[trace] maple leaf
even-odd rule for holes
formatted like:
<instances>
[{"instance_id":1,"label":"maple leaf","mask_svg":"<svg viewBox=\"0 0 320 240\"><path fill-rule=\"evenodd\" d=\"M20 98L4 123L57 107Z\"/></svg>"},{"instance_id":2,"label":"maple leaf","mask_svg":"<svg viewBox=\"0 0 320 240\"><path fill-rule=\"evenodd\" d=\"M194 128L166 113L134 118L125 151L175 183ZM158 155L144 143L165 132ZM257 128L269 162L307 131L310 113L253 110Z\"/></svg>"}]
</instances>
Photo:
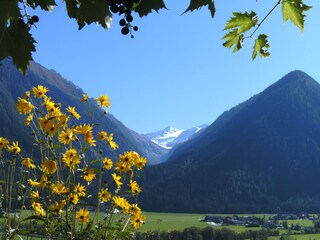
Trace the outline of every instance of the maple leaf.
<instances>
[{"instance_id":1,"label":"maple leaf","mask_svg":"<svg viewBox=\"0 0 320 240\"><path fill-rule=\"evenodd\" d=\"M238 29L238 33L242 33L247 31L253 27L257 24L258 20L257 14L255 12L251 11L251 13L245 12L246 13L236 12L233 13L233 17L228 21L224 29L225 30L236 28Z\"/></svg>"},{"instance_id":2,"label":"maple leaf","mask_svg":"<svg viewBox=\"0 0 320 240\"><path fill-rule=\"evenodd\" d=\"M259 52L260 57L267 57L271 54L268 51L268 49L270 46L268 42L268 36L264 34L260 34L256 40L255 39L255 44L253 48L252 60L254 60L256 57Z\"/></svg>"},{"instance_id":3,"label":"maple leaf","mask_svg":"<svg viewBox=\"0 0 320 240\"><path fill-rule=\"evenodd\" d=\"M163 1L164 0L141 0L139 4L136 6L134 10L138 13L140 17L147 16L150 12L151 14L152 10L153 10L157 12L161 9L167 9Z\"/></svg>"},{"instance_id":4,"label":"maple leaf","mask_svg":"<svg viewBox=\"0 0 320 240\"><path fill-rule=\"evenodd\" d=\"M208 6L208 8L211 14L212 19L213 18L215 14L216 8L215 10L214 0L191 0L189 6L183 13L183 14L189 11L191 11L191 12L200 8L204 6Z\"/></svg>"},{"instance_id":5,"label":"maple leaf","mask_svg":"<svg viewBox=\"0 0 320 240\"><path fill-rule=\"evenodd\" d=\"M230 48L234 46L233 52L237 52L238 50L242 48L243 44L243 34L239 34L237 29L235 29L226 34L223 38L226 41L223 44L224 47Z\"/></svg>"},{"instance_id":6,"label":"maple leaf","mask_svg":"<svg viewBox=\"0 0 320 240\"><path fill-rule=\"evenodd\" d=\"M283 21L285 22L289 19L291 20L293 24L297 26L302 32L304 28L304 24L305 16L304 12L309 10L311 7L306 5L301 1L303 0L283 0L282 3L282 9Z\"/></svg>"}]
</instances>

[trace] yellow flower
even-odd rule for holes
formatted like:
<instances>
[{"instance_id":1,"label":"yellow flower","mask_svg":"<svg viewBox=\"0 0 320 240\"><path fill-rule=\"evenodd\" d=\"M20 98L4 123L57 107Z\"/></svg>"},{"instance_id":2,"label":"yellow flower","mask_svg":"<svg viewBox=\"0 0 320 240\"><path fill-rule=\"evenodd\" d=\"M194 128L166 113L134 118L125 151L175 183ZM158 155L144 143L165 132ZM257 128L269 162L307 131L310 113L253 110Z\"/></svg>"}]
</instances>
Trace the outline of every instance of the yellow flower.
<instances>
[{"instance_id":1,"label":"yellow flower","mask_svg":"<svg viewBox=\"0 0 320 240\"><path fill-rule=\"evenodd\" d=\"M73 193L71 193L68 198L68 199L72 204L76 205L79 201L79 196L77 194Z\"/></svg>"},{"instance_id":2,"label":"yellow flower","mask_svg":"<svg viewBox=\"0 0 320 240\"><path fill-rule=\"evenodd\" d=\"M128 211L127 213L132 215L136 215L140 213L141 213L141 209L139 208L137 204L131 204L127 210Z\"/></svg>"},{"instance_id":3,"label":"yellow flower","mask_svg":"<svg viewBox=\"0 0 320 240\"><path fill-rule=\"evenodd\" d=\"M90 212L87 210L83 208L81 209L77 212L76 217L80 222L85 223L89 222L90 220Z\"/></svg>"},{"instance_id":4,"label":"yellow flower","mask_svg":"<svg viewBox=\"0 0 320 240\"><path fill-rule=\"evenodd\" d=\"M99 196L99 200L102 202L106 202L110 200L111 196L111 193L107 190L109 189L106 189L102 190L104 189L100 190L98 196Z\"/></svg>"},{"instance_id":5,"label":"yellow flower","mask_svg":"<svg viewBox=\"0 0 320 240\"><path fill-rule=\"evenodd\" d=\"M84 168L83 171L83 176L84 180L88 181L86 182L90 182L94 180L95 180L96 177L95 174L94 170L89 168Z\"/></svg>"},{"instance_id":6,"label":"yellow flower","mask_svg":"<svg viewBox=\"0 0 320 240\"><path fill-rule=\"evenodd\" d=\"M103 165L105 169L110 170L111 169L113 164L112 160L106 157L103 159Z\"/></svg>"},{"instance_id":7,"label":"yellow flower","mask_svg":"<svg viewBox=\"0 0 320 240\"><path fill-rule=\"evenodd\" d=\"M106 140L107 138L107 132L103 131L100 131L97 136L99 140Z\"/></svg>"},{"instance_id":8,"label":"yellow flower","mask_svg":"<svg viewBox=\"0 0 320 240\"><path fill-rule=\"evenodd\" d=\"M62 213L62 211L66 204L66 200L61 200L61 202L59 203L55 201L54 204L50 205L50 211L58 213L60 216Z\"/></svg>"},{"instance_id":9,"label":"yellow flower","mask_svg":"<svg viewBox=\"0 0 320 240\"><path fill-rule=\"evenodd\" d=\"M37 180L28 179L29 184L33 187L40 187L40 182L36 181Z\"/></svg>"},{"instance_id":10,"label":"yellow flower","mask_svg":"<svg viewBox=\"0 0 320 240\"><path fill-rule=\"evenodd\" d=\"M20 147L18 145L18 141L14 142L13 142L11 146L7 146L7 148L9 152L18 153L21 151Z\"/></svg>"},{"instance_id":11,"label":"yellow flower","mask_svg":"<svg viewBox=\"0 0 320 240\"><path fill-rule=\"evenodd\" d=\"M54 184L51 184L50 188L51 188L52 193L56 194L61 195L69 193L69 191L70 191L68 187L67 187L63 184L59 182L58 182Z\"/></svg>"},{"instance_id":12,"label":"yellow flower","mask_svg":"<svg viewBox=\"0 0 320 240\"><path fill-rule=\"evenodd\" d=\"M100 96L99 98L95 98L95 99L99 105L100 107L105 106L107 108L109 108L111 104L109 100L109 97L105 95L100 95Z\"/></svg>"},{"instance_id":13,"label":"yellow flower","mask_svg":"<svg viewBox=\"0 0 320 240\"><path fill-rule=\"evenodd\" d=\"M123 209L128 209L130 206L129 202L123 197L118 196L114 196L113 198L112 196L112 200L115 205Z\"/></svg>"},{"instance_id":14,"label":"yellow flower","mask_svg":"<svg viewBox=\"0 0 320 240\"><path fill-rule=\"evenodd\" d=\"M74 141L73 135L73 131L70 129L65 130L67 131L61 131L58 136L58 138L59 142L65 144L69 144L73 139Z\"/></svg>"},{"instance_id":15,"label":"yellow flower","mask_svg":"<svg viewBox=\"0 0 320 240\"><path fill-rule=\"evenodd\" d=\"M45 216L45 211L40 203L34 202L32 204L32 208L34 209L36 217L37 216Z\"/></svg>"},{"instance_id":16,"label":"yellow flower","mask_svg":"<svg viewBox=\"0 0 320 240\"><path fill-rule=\"evenodd\" d=\"M28 100L30 97L30 91L26 91L23 97L23 99Z\"/></svg>"},{"instance_id":17,"label":"yellow flower","mask_svg":"<svg viewBox=\"0 0 320 240\"><path fill-rule=\"evenodd\" d=\"M85 197L86 195L86 187L82 185L79 183L74 187L73 192L73 193L79 196L80 197Z\"/></svg>"},{"instance_id":18,"label":"yellow flower","mask_svg":"<svg viewBox=\"0 0 320 240\"><path fill-rule=\"evenodd\" d=\"M56 135L54 134L58 131L58 127L55 124L53 120L48 120L47 123L46 123L44 128L45 132L51 136Z\"/></svg>"},{"instance_id":19,"label":"yellow flower","mask_svg":"<svg viewBox=\"0 0 320 240\"><path fill-rule=\"evenodd\" d=\"M48 88L45 87L41 85L36 86L38 87L33 87L32 90L33 95L37 98L41 98L48 92Z\"/></svg>"},{"instance_id":20,"label":"yellow flower","mask_svg":"<svg viewBox=\"0 0 320 240\"><path fill-rule=\"evenodd\" d=\"M108 139L106 139L112 149L115 150L118 148L118 144L117 143L113 141L113 134L112 133L106 138Z\"/></svg>"},{"instance_id":21,"label":"yellow flower","mask_svg":"<svg viewBox=\"0 0 320 240\"><path fill-rule=\"evenodd\" d=\"M130 184L129 185L131 189L131 191L134 195L139 193L142 192L142 191L140 187L137 183L138 182L134 181L130 180Z\"/></svg>"},{"instance_id":22,"label":"yellow flower","mask_svg":"<svg viewBox=\"0 0 320 240\"><path fill-rule=\"evenodd\" d=\"M138 214L136 214L131 217L131 223L133 226L133 227L137 229L138 228L143 224L145 220L145 216L144 216L140 213Z\"/></svg>"},{"instance_id":23,"label":"yellow flower","mask_svg":"<svg viewBox=\"0 0 320 240\"><path fill-rule=\"evenodd\" d=\"M28 125L26 126L30 125L33 120L33 114L32 113L30 114L26 117L24 121L25 125Z\"/></svg>"},{"instance_id":24,"label":"yellow flower","mask_svg":"<svg viewBox=\"0 0 320 240\"><path fill-rule=\"evenodd\" d=\"M88 132L85 134L84 135L84 141L86 142L91 146L96 146L96 140L94 140L92 132L90 132L92 131Z\"/></svg>"},{"instance_id":25,"label":"yellow flower","mask_svg":"<svg viewBox=\"0 0 320 240\"><path fill-rule=\"evenodd\" d=\"M147 161L147 159L143 157L140 156L135 162L134 164L138 170L140 170L146 165Z\"/></svg>"},{"instance_id":26,"label":"yellow flower","mask_svg":"<svg viewBox=\"0 0 320 240\"><path fill-rule=\"evenodd\" d=\"M9 142L6 138L0 137L0 149L5 148L9 145Z\"/></svg>"},{"instance_id":27,"label":"yellow flower","mask_svg":"<svg viewBox=\"0 0 320 240\"><path fill-rule=\"evenodd\" d=\"M117 176L114 172L113 174L111 174L115 183L117 186L117 188L120 188L123 183L119 180L121 180L121 176Z\"/></svg>"},{"instance_id":28,"label":"yellow flower","mask_svg":"<svg viewBox=\"0 0 320 240\"><path fill-rule=\"evenodd\" d=\"M72 116L78 120L80 119L80 115L76 112L75 107L70 107L69 105L67 109L66 109Z\"/></svg>"},{"instance_id":29,"label":"yellow flower","mask_svg":"<svg viewBox=\"0 0 320 240\"><path fill-rule=\"evenodd\" d=\"M16 106L19 113L20 114L28 114L33 110L34 106L31 102L28 102L28 101L24 99L18 98L18 100Z\"/></svg>"},{"instance_id":30,"label":"yellow flower","mask_svg":"<svg viewBox=\"0 0 320 240\"><path fill-rule=\"evenodd\" d=\"M49 174L51 174L55 173L57 169L57 165L56 161L51 160L47 160L45 161L41 164L41 168L42 172Z\"/></svg>"},{"instance_id":31,"label":"yellow flower","mask_svg":"<svg viewBox=\"0 0 320 240\"><path fill-rule=\"evenodd\" d=\"M83 95L83 96L81 100L81 102L86 102L88 98L88 94L85 93L81 95Z\"/></svg>"},{"instance_id":32,"label":"yellow flower","mask_svg":"<svg viewBox=\"0 0 320 240\"><path fill-rule=\"evenodd\" d=\"M69 121L70 116L65 116L67 115L63 114L59 116L58 119L58 123L57 123L59 127L66 127L67 125L68 119Z\"/></svg>"},{"instance_id":33,"label":"yellow flower","mask_svg":"<svg viewBox=\"0 0 320 240\"><path fill-rule=\"evenodd\" d=\"M92 132L93 127L91 126L93 125L85 124L83 126L81 125L73 127L75 128L73 129L75 134L83 134L83 135L89 132Z\"/></svg>"},{"instance_id":34,"label":"yellow flower","mask_svg":"<svg viewBox=\"0 0 320 240\"><path fill-rule=\"evenodd\" d=\"M73 169L78 165L80 164L80 159L78 154L76 150L77 149L71 148L70 149L66 151L63 155L62 161L65 163L65 166L70 168Z\"/></svg>"},{"instance_id":35,"label":"yellow flower","mask_svg":"<svg viewBox=\"0 0 320 240\"><path fill-rule=\"evenodd\" d=\"M30 194L30 199L31 203L34 203L38 198L39 200L40 195L38 191L32 191Z\"/></svg>"},{"instance_id":36,"label":"yellow flower","mask_svg":"<svg viewBox=\"0 0 320 240\"><path fill-rule=\"evenodd\" d=\"M36 167L31 158L25 158L23 159L22 160L22 164L28 168L32 168L32 169L36 168Z\"/></svg>"}]
</instances>

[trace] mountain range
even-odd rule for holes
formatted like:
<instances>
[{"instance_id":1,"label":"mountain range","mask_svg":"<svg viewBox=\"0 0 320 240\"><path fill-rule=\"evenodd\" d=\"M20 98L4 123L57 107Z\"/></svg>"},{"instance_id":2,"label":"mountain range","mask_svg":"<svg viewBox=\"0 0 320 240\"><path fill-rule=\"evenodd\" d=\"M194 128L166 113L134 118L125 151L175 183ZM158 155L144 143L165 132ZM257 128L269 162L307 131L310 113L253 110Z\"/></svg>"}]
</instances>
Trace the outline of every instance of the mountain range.
<instances>
[{"instance_id":1,"label":"mountain range","mask_svg":"<svg viewBox=\"0 0 320 240\"><path fill-rule=\"evenodd\" d=\"M144 191L140 199L144 210L151 211L173 212L258 213L292 211L299 211L318 212L320 208L320 186L317 181L320 175L320 85L312 78L302 71L293 71L263 91L244 102L223 113L220 117L196 137L176 147L166 162L155 166L148 167L142 176L142 186Z\"/></svg>"},{"instance_id":2,"label":"mountain range","mask_svg":"<svg viewBox=\"0 0 320 240\"><path fill-rule=\"evenodd\" d=\"M203 125L195 127L190 128L185 130L181 130L174 128L171 126L169 126L159 131L154 132L145 134L143 134L147 137L153 142L162 147L166 149L171 149L179 144L180 144L189 140L199 133L205 129L208 125L204 124Z\"/></svg>"},{"instance_id":3,"label":"mountain range","mask_svg":"<svg viewBox=\"0 0 320 240\"><path fill-rule=\"evenodd\" d=\"M110 113L104 115L103 112L93 99L89 99L86 105L79 102L84 92L70 81L67 80L53 70L49 70L32 61L25 77L23 76L12 63L10 58L1 62L0 69L0 125L1 123L0 136L8 137L10 141L19 140L24 151L28 152L29 149L32 149L32 140L30 130L24 125L23 118L16 110L16 104L17 98L23 96L25 92L30 90L33 86L42 85L46 86L49 90L48 94L57 102L61 102L63 106L75 106L77 111L81 116L82 122L90 123L94 115L99 121L95 123L100 125L101 129L114 134L114 139L119 145L119 150L108 152L109 156L114 159L121 153L132 150L148 158L150 164L155 164L159 162L160 157L169 151L155 144L146 137L131 130L125 126ZM88 113L92 114L90 117Z\"/></svg>"}]
</instances>

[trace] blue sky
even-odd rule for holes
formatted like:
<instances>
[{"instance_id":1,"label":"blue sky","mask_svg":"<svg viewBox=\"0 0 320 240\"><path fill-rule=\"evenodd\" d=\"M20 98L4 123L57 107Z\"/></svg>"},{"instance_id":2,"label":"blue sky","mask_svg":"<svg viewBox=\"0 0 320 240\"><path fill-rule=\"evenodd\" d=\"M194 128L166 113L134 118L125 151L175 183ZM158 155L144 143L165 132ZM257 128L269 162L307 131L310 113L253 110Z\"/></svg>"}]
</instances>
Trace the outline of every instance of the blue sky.
<instances>
[{"instance_id":1,"label":"blue sky","mask_svg":"<svg viewBox=\"0 0 320 240\"><path fill-rule=\"evenodd\" d=\"M112 104L110 112L128 127L140 133L156 131L170 125L180 129L185 129L205 123L210 124L223 112L260 92L292 70L301 69L316 79L320 81L320 70L318 62L320 50L317 46L320 35L320 4L315 0L306 1L306 4L313 6L307 16L303 33L289 22L283 23L280 8L276 9L260 30L269 35L271 58L251 60L253 41L247 41L240 52L233 54L231 50L223 48L221 39L225 33L221 30L234 11L249 11L253 9L259 13L261 18L271 9L275 1L240 1L216 1L217 12L215 18L211 19L209 11L204 8L198 11L181 15L189 1L176 1L170 0L165 2L170 10L163 10L140 19L138 15L134 15L134 24L139 27L134 39L121 35L118 16L114 16L114 22L108 31L94 25L87 26L79 32L75 22L67 17L62 3L51 13L35 12L41 19L33 31L33 35L37 41L37 51L33 56L35 61L50 69L54 69L67 79L75 83L92 97L107 94L111 99Z\"/></svg>"}]
</instances>

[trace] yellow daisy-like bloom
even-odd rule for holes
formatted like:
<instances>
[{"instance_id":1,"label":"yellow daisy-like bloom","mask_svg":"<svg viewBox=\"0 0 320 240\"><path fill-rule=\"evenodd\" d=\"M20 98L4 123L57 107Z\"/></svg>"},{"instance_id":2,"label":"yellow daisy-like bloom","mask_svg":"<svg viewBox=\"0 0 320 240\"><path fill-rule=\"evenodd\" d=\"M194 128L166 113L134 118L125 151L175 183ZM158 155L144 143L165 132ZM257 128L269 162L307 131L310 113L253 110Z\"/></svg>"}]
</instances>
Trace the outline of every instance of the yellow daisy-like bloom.
<instances>
[{"instance_id":1,"label":"yellow daisy-like bloom","mask_svg":"<svg viewBox=\"0 0 320 240\"><path fill-rule=\"evenodd\" d=\"M112 133L106 138L108 139L106 139L108 143L113 150L115 150L119 147L117 143L113 141L113 134Z\"/></svg>"},{"instance_id":2,"label":"yellow daisy-like bloom","mask_svg":"<svg viewBox=\"0 0 320 240\"><path fill-rule=\"evenodd\" d=\"M71 116L64 115L66 114L61 114L58 119L58 123L57 124L58 126L63 128L67 126L67 123L70 117Z\"/></svg>"},{"instance_id":3,"label":"yellow daisy-like bloom","mask_svg":"<svg viewBox=\"0 0 320 240\"><path fill-rule=\"evenodd\" d=\"M105 95L100 95L100 97L99 98L95 98L95 99L99 105L100 107L105 106L107 108L108 108L112 105L111 104L109 100L109 97Z\"/></svg>"},{"instance_id":4,"label":"yellow daisy-like bloom","mask_svg":"<svg viewBox=\"0 0 320 240\"><path fill-rule=\"evenodd\" d=\"M21 150L18 144L18 141L14 142L13 141L11 146L7 146L7 150L10 152L17 153L19 153Z\"/></svg>"},{"instance_id":5,"label":"yellow daisy-like bloom","mask_svg":"<svg viewBox=\"0 0 320 240\"><path fill-rule=\"evenodd\" d=\"M28 101L24 99L18 98L18 100L16 106L19 113L20 114L28 114L33 110L34 106L31 102L28 102Z\"/></svg>"},{"instance_id":6,"label":"yellow daisy-like bloom","mask_svg":"<svg viewBox=\"0 0 320 240\"><path fill-rule=\"evenodd\" d=\"M143 157L140 156L135 162L134 164L138 170L140 170L146 165L147 161L147 159Z\"/></svg>"},{"instance_id":7,"label":"yellow daisy-like bloom","mask_svg":"<svg viewBox=\"0 0 320 240\"><path fill-rule=\"evenodd\" d=\"M113 174L111 174L114 181L117 186L117 188L120 188L123 183L119 180L121 180L121 176L117 176L114 172Z\"/></svg>"},{"instance_id":8,"label":"yellow daisy-like bloom","mask_svg":"<svg viewBox=\"0 0 320 240\"><path fill-rule=\"evenodd\" d=\"M55 201L54 204L50 205L50 211L53 212L58 213L60 216L62 213L62 211L66 204L66 200L61 200L61 202L59 203Z\"/></svg>"},{"instance_id":9,"label":"yellow daisy-like bloom","mask_svg":"<svg viewBox=\"0 0 320 240\"><path fill-rule=\"evenodd\" d=\"M50 188L51 188L52 193L60 195L68 194L70 191L68 187L67 187L63 184L59 182L58 182L54 184L51 184Z\"/></svg>"},{"instance_id":10,"label":"yellow daisy-like bloom","mask_svg":"<svg viewBox=\"0 0 320 240\"><path fill-rule=\"evenodd\" d=\"M35 188L40 187L40 185L41 183L35 180L29 179L28 180L29 184L33 187L37 187Z\"/></svg>"},{"instance_id":11,"label":"yellow daisy-like bloom","mask_svg":"<svg viewBox=\"0 0 320 240\"><path fill-rule=\"evenodd\" d=\"M78 120L80 119L80 115L76 112L75 107L70 107L69 105L67 109L66 109L72 116Z\"/></svg>"},{"instance_id":12,"label":"yellow daisy-like bloom","mask_svg":"<svg viewBox=\"0 0 320 240\"><path fill-rule=\"evenodd\" d=\"M69 167L69 168L73 169L78 165L80 164L80 158L76 150L77 149L71 148L70 149L66 151L63 155L62 161L65 163L65 167Z\"/></svg>"},{"instance_id":13,"label":"yellow daisy-like bloom","mask_svg":"<svg viewBox=\"0 0 320 240\"><path fill-rule=\"evenodd\" d=\"M41 177L39 187L44 188L49 184L48 177L46 173L44 173Z\"/></svg>"},{"instance_id":14,"label":"yellow daisy-like bloom","mask_svg":"<svg viewBox=\"0 0 320 240\"><path fill-rule=\"evenodd\" d=\"M38 87L33 87L32 90L33 95L37 98L40 98L44 97L47 92L48 92L48 88L45 87L41 85L36 86Z\"/></svg>"},{"instance_id":15,"label":"yellow daisy-like bloom","mask_svg":"<svg viewBox=\"0 0 320 240\"><path fill-rule=\"evenodd\" d=\"M84 168L83 171L83 176L84 180L87 180L85 181L90 182L96 179L96 176L94 170L90 168Z\"/></svg>"},{"instance_id":16,"label":"yellow daisy-like bloom","mask_svg":"<svg viewBox=\"0 0 320 240\"><path fill-rule=\"evenodd\" d=\"M40 203L34 202L32 204L32 208L34 209L36 217L37 216L45 216L45 211Z\"/></svg>"},{"instance_id":17,"label":"yellow daisy-like bloom","mask_svg":"<svg viewBox=\"0 0 320 240\"><path fill-rule=\"evenodd\" d=\"M41 164L41 168L42 172L49 174L51 174L55 173L57 169L57 165L56 161L51 160L47 160L45 161Z\"/></svg>"},{"instance_id":18,"label":"yellow daisy-like bloom","mask_svg":"<svg viewBox=\"0 0 320 240\"><path fill-rule=\"evenodd\" d=\"M55 124L53 120L53 119L49 120L48 119L47 123L46 123L44 128L45 132L51 136L55 135L58 130L58 126L56 125Z\"/></svg>"},{"instance_id":19,"label":"yellow daisy-like bloom","mask_svg":"<svg viewBox=\"0 0 320 240\"><path fill-rule=\"evenodd\" d=\"M110 170L112 168L113 164L112 160L109 158L105 157L103 160L103 167L108 170Z\"/></svg>"},{"instance_id":20,"label":"yellow daisy-like bloom","mask_svg":"<svg viewBox=\"0 0 320 240\"><path fill-rule=\"evenodd\" d=\"M73 140L74 140L73 136L73 132L72 129L68 129L65 131L61 131L58 136L58 138L59 142L64 144L68 144Z\"/></svg>"},{"instance_id":21,"label":"yellow daisy-like bloom","mask_svg":"<svg viewBox=\"0 0 320 240\"><path fill-rule=\"evenodd\" d=\"M25 118L24 122L26 126L30 125L32 123L33 119L33 114L32 113L30 114Z\"/></svg>"},{"instance_id":22,"label":"yellow daisy-like bloom","mask_svg":"<svg viewBox=\"0 0 320 240\"><path fill-rule=\"evenodd\" d=\"M86 187L82 185L79 183L74 187L73 192L73 193L79 196L80 197L85 197L86 195Z\"/></svg>"},{"instance_id":23,"label":"yellow daisy-like bloom","mask_svg":"<svg viewBox=\"0 0 320 240\"><path fill-rule=\"evenodd\" d=\"M32 168L32 169L36 168L36 167L31 158L23 158L21 163L28 168Z\"/></svg>"},{"instance_id":24,"label":"yellow daisy-like bloom","mask_svg":"<svg viewBox=\"0 0 320 240\"><path fill-rule=\"evenodd\" d=\"M68 199L72 204L76 205L79 201L79 196L77 194L73 193L71 193L68 198Z\"/></svg>"},{"instance_id":25,"label":"yellow daisy-like bloom","mask_svg":"<svg viewBox=\"0 0 320 240\"><path fill-rule=\"evenodd\" d=\"M8 139L1 137L0 138L0 149L5 148L9 145L9 143Z\"/></svg>"},{"instance_id":26,"label":"yellow daisy-like bloom","mask_svg":"<svg viewBox=\"0 0 320 240\"><path fill-rule=\"evenodd\" d=\"M34 203L38 198L39 200L40 195L38 191L32 191L30 194L30 199L31 203Z\"/></svg>"},{"instance_id":27,"label":"yellow daisy-like bloom","mask_svg":"<svg viewBox=\"0 0 320 240\"><path fill-rule=\"evenodd\" d=\"M118 196L114 196L113 198L112 196L112 200L115 205L123 209L128 209L130 206L129 202L123 197Z\"/></svg>"},{"instance_id":28,"label":"yellow daisy-like bloom","mask_svg":"<svg viewBox=\"0 0 320 240\"><path fill-rule=\"evenodd\" d=\"M23 97L23 99L28 100L30 97L30 91L26 91Z\"/></svg>"},{"instance_id":29,"label":"yellow daisy-like bloom","mask_svg":"<svg viewBox=\"0 0 320 240\"><path fill-rule=\"evenodd\" d=\"M83 96L81 100L81 102L86 102L88 98L88 94L85 93L81 95L83 95Z\"/></svg>"},{"instance_id":30,"label":"yellow daisy-like bloom","mask_svg":"<svg viewBox=\"0 0 320 240\"><path fill-rule=\"evenodd\" d=\"M102 202L106 202L110 200L111 198L111 193L107 190L109 189L106 189L102 190L104 189L100 190L98 196L99 196L99 200Z\"/></svg>"},{"instance_id":31,"label":"yellow daisy-like bloom","mask_svg":"<svg viewBox=\"0 0 320 240\"><path fill-rule=\"evenodd\" d=\"M106 140L107 138L107 132L103 131L100 131L97 136L99 140Z\"/></svg>"},{"instance_id":32,"label":"yellow daisy-like bloom","mask_svg":"<svg viewBox=\"0 0 320 240\"><path fill-rule=\"evenodd\" d=\"M83 135L89 132L92 132L93 128L92 125L88 124L84 124L84 125L75 126L74 129L73 128L75 134L83 134Z\"/></svg>"},{"instance_id":33,"label":"yellow daisy-like bloom","mask_svg":"<svg viewBox=\"0 0 320 240\"><path fill-rule=\"evenodd\" d=\"M130 184L129 185L131 189L131 191L134 195L139 193L143 191L142 190L139 185L138 185L136 181L134 181L130 180Z\"/></svg>"},{"instance_id":34,"label":"yellow daisy-like bloom","mask_svg":"<svg viewBox=\"0 0 320 240\"><path fill-rule=\"evenodd\" d=\"M127 213L132 215L136 215L140 213L141 213L141 209L139 208L137 204L131 204L127 210L128 211Z\"/></svg>"},{"instance_id":35,"label":"yellow daisy-like bloom","mask_svg":"<svg viewBox=\"0 0 320 240\"><path fill-rule=\"evenodd\" d=\"M136 215L131 216L131 223L133 226L133 227L137 229L138 228L143 224L146 218L140 213L138 214L134 214Z\"/></svg>"},{"instance_id":36,"label":"yellow daisy-like bloom","mask_svg":"<svg viewBox=\"0 0 320 240\"><path fill-rule=\"evenodd\" d=\"M95 145L96 147L96 140L94 140L92 132L86 132L88 133L84 134L84 141L88 143L89 145L94 147Z\"/></svg>"},{"instance_id":37,"label":"yellow daisy-like bloom","mask_svg":"<svg viewBox=\"0 0 320 240\"><path fill-rule=\"evenodd\" d=\"M80 222L84 223L88 223L90 220L90 212L87 210L83 208L81 209L77 212L76 217Z\"/></svg>"}]
</instances>

